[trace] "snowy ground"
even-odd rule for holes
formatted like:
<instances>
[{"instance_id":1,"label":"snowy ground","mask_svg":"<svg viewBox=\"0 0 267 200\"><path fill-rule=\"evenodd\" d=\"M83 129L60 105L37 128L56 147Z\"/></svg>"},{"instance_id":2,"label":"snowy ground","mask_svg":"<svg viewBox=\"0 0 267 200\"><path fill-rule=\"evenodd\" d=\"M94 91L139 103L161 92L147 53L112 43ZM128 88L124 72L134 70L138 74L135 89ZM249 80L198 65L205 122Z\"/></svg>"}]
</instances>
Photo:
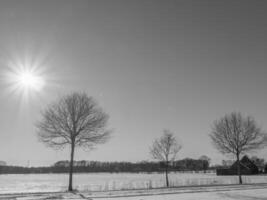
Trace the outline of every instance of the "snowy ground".
<instances>
[{"instance_id":1,"label":"snowy ground","mask_svg":"<svg viewBox=\"0 0 267 200\"><path fill-rule=\"evenodd\" d=\"M165 187L165 178L163 174L154 173L150 174L126 173L95 173L97 174L89 173L84 174L74 174L74 180L73 184L74 188L80 191L105 191L116 190L139 189L147 189ZM34 192L58 192L66 190L68 181L68 174L30 174L28 175L0 175L0 194ZM235 176L217 176L214 174L192 173L170 173L170 186L185 186L208 185L234 184L238 183L238 178ZM267 176L243 176L244 183L267 183Z\"/></svg>"},{"instance_id":2,"label":"snowy ground","mask_svg":"<svg viewBox=\"0 0 267 200\"><path fill-rule=\"evenodd\" d=\"M50 193L28 194L6 195L0 195L0 200L60 200L64 199L71 200L81 200L85 199L90 200L150 200L212 200L267 200L267 184L254 184L252 185L212 186L198 187L193 187L167 188L147 190L116 191L108 192L96 192L90 193L86 192L80 193Z\"/></svg>"},{"instance_id":3,"label":"snowy ground","mask_svg":"<svg viewBox=\"0 0 267 200\"><path fill-rule=\"evenodd\" d=\"M146 196L129 197L127 198L123 197L119 198L111 198L114 200L179 200L230 200L266 200L267 198L267 193L266 189L256 189L254 190L243 190L233 191L215 192L211 192L193 193L173 194L160 195ZM104 198L101 200L106 199L108 198Z\"/></svg>"}]
</instances>

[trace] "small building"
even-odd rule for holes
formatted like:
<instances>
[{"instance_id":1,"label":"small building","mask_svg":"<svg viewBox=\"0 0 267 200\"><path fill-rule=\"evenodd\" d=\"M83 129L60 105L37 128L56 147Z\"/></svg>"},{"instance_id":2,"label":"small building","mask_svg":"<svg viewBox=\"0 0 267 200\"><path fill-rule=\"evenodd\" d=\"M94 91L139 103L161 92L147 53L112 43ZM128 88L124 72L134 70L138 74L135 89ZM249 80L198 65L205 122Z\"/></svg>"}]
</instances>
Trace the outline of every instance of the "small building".
<instances>
[{"instance_id":1,"label":"small building","mask_svg":"<svg viewBox=\"0 0 267 200\"><path fill-rule=\"evenodd\" d=\"M67 160L62 160L64 161L59 161L54 164L55 167L69 167L69 161Z\"/></svg>"},{"instance_id":2,"label":"small building","mask_svg":"<svg viewBox=\"0 0 267 200\"><path fill-rule=\"evenodd\" d=\"M240 161L240 166L241 174L244 175L249 175L258 174L259 172L259 170L257 166L245 155ZM238 165L237 162L238 161L234 162L230 168L218 169L216 170L216 174L219 175L237 175L237 169Z\"/></svg>"},{"instance_id":3,"label":"small building","mask_svg":"<svg viewBox=\"0 0 267 200\"><path fill-rule=\"evenodd\" d=\"M80 161L74 161L74 166L77 167L85 167L90 165L90 161L82 160Z\"/></svg>"},{"instance_id":4,"label":"small building","mask_svg":"<svg viewBox=\"0 0 267 200\"><path fill-rule=\"evenodd\" d=\"M83 160L81 161L73 161L73 166L76 167L85 167L90 165L90 161ZM63 161L59 161L54 164L55 167L69 167L70 163L70 161L66 160L61 160Z\"/></svg>"}]
</instances>

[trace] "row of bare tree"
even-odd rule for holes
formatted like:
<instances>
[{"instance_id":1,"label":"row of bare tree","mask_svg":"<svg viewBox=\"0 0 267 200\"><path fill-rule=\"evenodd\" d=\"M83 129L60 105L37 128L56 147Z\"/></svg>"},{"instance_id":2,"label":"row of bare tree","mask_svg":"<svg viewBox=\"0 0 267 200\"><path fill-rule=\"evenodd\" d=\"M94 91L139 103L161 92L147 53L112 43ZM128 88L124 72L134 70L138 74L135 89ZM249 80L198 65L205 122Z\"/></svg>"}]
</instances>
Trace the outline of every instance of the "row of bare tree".
<instances>
[{"instance_id":1,"label":"row of bare tree","mask_svg":"<svg viewBox=\"0 0 267 200\"><path fill-rule=\"evenodd\" d=\"M92 97L88 97L85 93L74 93L65 96L50 105L41 113L42 118L36 124L39 139L48 146L57 149L61 149L68 145L71 148L69 174L69 183L68 190L73 191L72 183L73 167L75 148L80 147L91 149L98 144L105 143L110 137L111 131L107 129L108 116L96 102ZM258 126L252 117L244 117L239 113L234 112L214 122L211 135L210 136L216 148L224 154L234 154L238 162L238 172L240 183L242 183L239 158L241 154L254 150L262 148L266 145L266 135ZM182 147L181 143L177 140L172 132L168 130L164 130L162 137L154 141L150 149L150 152L154 159L156 159L164 163L167 188L169 186L168 171L169 163L175 160L177 154Z\"/></svg>"},{"instance_id":2,"label":"row of bare tree","mask_svg":"<svg viewBox=\"0 0 267 200\"><path fill-rule=\"evenodd\" d=\"M249 116L244 117L241 113L237 112L233 112L225 116L218 120L214 121L211 132L210 137L214 146L223 154L229 154L235 156L237 164L237 172L239 179L239 183L242 184L242 179L240 157L241 155L264 148L267 144L267 135L257 124L253 117ZM166 183L167 187L169 186L168 173L168 169L169 163L175 160L177 154L181 148L181 145L174 136L174 134L168 130L164 130L164 133L162 137L154 141L153 145L150 151L152 156L156 159L165 162L165 167Z\"/></svg>"}]
</instances>

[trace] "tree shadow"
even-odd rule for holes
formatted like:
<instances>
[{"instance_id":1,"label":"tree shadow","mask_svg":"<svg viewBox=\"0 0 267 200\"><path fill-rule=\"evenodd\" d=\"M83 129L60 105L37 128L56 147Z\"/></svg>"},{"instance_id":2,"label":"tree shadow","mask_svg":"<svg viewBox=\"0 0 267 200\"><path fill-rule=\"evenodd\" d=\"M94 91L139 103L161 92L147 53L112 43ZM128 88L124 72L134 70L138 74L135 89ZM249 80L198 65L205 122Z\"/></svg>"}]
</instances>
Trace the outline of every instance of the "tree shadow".
<instances>
[{"instance_id":1,"label":"tree shadow","mask_svg":"<svg viewBox=\"0 0 267 200\"><path fill-rule=\"evenodd\" d=\"M233 194L223 193L219 193L219 197L220 196L223 198L228 198L238 200L266 200L267 198L267 197L263 197L251 196L239 194Z\"/></svg>"}]
</instances>

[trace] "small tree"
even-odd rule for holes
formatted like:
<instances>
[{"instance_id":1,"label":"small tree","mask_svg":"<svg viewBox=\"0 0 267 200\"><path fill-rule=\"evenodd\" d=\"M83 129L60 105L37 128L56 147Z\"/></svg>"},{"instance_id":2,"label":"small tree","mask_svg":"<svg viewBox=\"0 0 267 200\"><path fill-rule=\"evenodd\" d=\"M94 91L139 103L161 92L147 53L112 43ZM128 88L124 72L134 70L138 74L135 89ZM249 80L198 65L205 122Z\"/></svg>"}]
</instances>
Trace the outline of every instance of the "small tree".
<instances>
[{"instance_id":1,"label":"small tree","mask_svg":"<svg viewBox=\"0 0 267 200\"><path fill-rule=\"evenodd\" d=\"M251 159L255 165L259 168L260 172L263 172L265 165L265 160L263 158L259 158L256 156L252 156Z\"/></svg>"},{"instance_id":2,"label":"small tree","mask_svg":"<svg viewBox=\"0 0 267 200\"><path fill-rule=\"evenodd\" d=\"M236 157L237 165L237 173L239 177L239 183L242 184L241 170L240 165L240 155L244 154L251 151L263 148L266 144L266 135L257 125L253 117L247 116L249 117L244 117L239 113L233 112L232 114L226 115L219 120L215 121L212 128L212 132L210 135L212 141L214 145L221 153L226 154L231 154Z\"/></svg>"},{"instance_id":3,"label":"small tree","mask_svg":"<svg viewBox=\"0 0 267 200\"><path fill-rule=\"evenodd\" d=\"M198 159L202 161L202 167L205 174L207 172L205 171L209 168L210 160L211 160L208 156L204 155L203 155Z\"/></svg>"},{"instance_id":4,"label":"small tree","mask_svg":"<svg viewBox=\"0 0 267 200\"><path fill-rule=\"evenodd\" d=\"M169 187L168 170L169 164L170 162L175 160L177 154L180 150L182 148L181 144L178 143L172 132L168 130L164 130L163 132L164 132L163 136L160 138L155 140L151 148L150 149L150 153L154 159L156 159L160 161L164 164L166 180L166 186Z\"/></svg>"},{"instance_id":5,"label":"small tree","mask_svg":"<svg viewBox=\"0 0 267 200\"><path fill-rule=\"evenodd\" d=\"M110 131L107 131L106 128L108 116L97 104L92 97L88 97L85 93L74 93L62 97L59 101L52 104L42 113L42 119L36 124L38 132L39 139L48 146L56 149L63 148L67 145L70 146L71 152L70 156L69 177L69 185L68 190L71 191L73 190L72 185L73 163L75 148L78 147L83 147L88 149L92 149L95 145L106 142L110 135Z\"/></svg>"}]
</instances>

